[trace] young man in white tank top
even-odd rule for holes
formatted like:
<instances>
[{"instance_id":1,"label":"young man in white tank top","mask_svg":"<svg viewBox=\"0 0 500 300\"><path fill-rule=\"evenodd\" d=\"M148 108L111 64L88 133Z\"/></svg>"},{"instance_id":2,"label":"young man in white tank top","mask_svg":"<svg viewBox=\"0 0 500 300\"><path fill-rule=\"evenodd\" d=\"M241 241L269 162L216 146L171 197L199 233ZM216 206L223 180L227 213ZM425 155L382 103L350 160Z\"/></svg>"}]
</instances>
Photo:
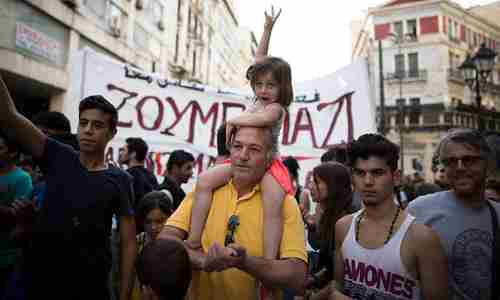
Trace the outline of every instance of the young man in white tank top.
<instances>
[{"instance_id":1,"label":"young man in white tank top","mask_svg":"<svg viewBox=\"0 0 500 300\"><path fill-rule=\"evenodd\" d=\"M335 234L336 240L335 280L331 287L331 299L382 299L386 300L399 299L448 299L447 265L445 256L437 234L428 227L414 223L414 218L394 203L394 187L398 184L401 175L397 167L399 156L399 147L380 135L365 134L352 144L349 151L354 189L359 193L364 206L361 211L343 218L336 224Z\"/></svg>"}]
</instances>

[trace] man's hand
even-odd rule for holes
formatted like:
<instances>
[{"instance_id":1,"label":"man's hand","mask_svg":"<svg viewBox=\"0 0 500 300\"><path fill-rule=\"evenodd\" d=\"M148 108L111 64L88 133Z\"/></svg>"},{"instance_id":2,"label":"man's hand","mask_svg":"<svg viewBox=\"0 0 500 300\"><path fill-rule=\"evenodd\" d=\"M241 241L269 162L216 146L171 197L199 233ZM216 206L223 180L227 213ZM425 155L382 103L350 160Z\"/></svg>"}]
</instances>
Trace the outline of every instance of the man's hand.
<instances>
[{"instance_id":1,"label":"man's hand","mask_svg":"<svg viewBox=\"0 0 500 300\"><path fill-rule=\"evenodd\" d=\"M232 244L227 247L223 247L223 246L216 242L209 248L204 264L203 270L207 272L220 272L225 270L231 268L237 267L241 265L246 257L246 250L242 247L236 244Z\"/></svg>"}]
</instances>

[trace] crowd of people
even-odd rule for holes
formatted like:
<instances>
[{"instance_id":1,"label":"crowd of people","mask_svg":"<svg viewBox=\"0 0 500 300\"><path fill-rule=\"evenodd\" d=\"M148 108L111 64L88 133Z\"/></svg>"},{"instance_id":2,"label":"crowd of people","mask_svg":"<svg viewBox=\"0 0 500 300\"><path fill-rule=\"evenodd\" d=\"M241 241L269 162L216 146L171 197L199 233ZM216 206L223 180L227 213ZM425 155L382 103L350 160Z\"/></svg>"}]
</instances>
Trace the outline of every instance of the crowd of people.
<instances>
[{"instance_id":1,"label":"crowd of people","mask_svg":"<svg viewBox=\"0 0 500 300\"><path fill-rule=\"evenodd\" d=\"M18 112L0 76L0 300L63 299L222 299L333 299L427 299L498 300L500 295L500 240L499 236L500 192L500 137L498 133L461 129L450 131L440 142L432 165L433 182L426 182L421 172L405 176L398 168L400 148L380 134L364 134L353 141L328 150L301 185L299 163L292 157L280 158L278 143L282 120L293 97L290 65L282 59L266 55L272 29L281 12L272 11L267 16L255 63L246 74L256 97L254 105L240 116L227 121L217 132L218 154L215 166L198 176L196 188L186 194L182 187L193 175L195 156L181 149L171 151L162 184L146 166L148 144L141 137L129 137L121 147L117 165L105 161L105 148L117 133L118 111L103 95L88 96L80 101L77 134L71 134L70 121L61 113L45 112L30 121Z\"/></svg>"}]
</instances>

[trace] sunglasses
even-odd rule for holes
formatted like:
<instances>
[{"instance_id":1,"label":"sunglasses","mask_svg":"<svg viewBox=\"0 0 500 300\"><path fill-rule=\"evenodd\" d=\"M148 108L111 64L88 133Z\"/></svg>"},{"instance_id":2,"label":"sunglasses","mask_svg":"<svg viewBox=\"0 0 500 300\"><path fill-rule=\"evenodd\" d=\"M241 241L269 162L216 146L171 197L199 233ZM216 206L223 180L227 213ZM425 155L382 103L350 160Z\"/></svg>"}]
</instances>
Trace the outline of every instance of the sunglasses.
<instances>
[{"instance_id":1,"label":"sunglasses","mask_svg":"<svg viewBox=\"0 0 500 300\"><path fill-rule=\"evenodd\" d=\"M226 233L224 245L227 247L230 244L234 243L234 235L237 228L240 224L239 220L239 216L236 215L232 215L229 219L227 224L227 228Z\"/></svg>"},{"instance_id":2,"label":"sunglasses","mask_svg":"<svg viewBox=\"0 0 500 300\"><path fill-rule=\"evenodd\" d=\"M442 158L441 160L442 164L446 167L454 168L458 167L458 163L461 162L462 166L466 168L472 167L473 166L480 161L484 160L481 156L465 155L466 156L458 157L454 157Z\"/></svg>"}]
</instances>

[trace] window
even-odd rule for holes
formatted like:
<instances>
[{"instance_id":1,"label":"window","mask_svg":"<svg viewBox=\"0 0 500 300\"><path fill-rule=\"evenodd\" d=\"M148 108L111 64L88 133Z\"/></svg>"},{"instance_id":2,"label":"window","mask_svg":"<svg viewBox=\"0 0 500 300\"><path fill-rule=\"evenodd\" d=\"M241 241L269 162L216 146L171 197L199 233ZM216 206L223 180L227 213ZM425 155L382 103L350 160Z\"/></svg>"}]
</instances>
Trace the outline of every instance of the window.
<instances>
[{"instance_id":1,"label":"window","mask_svg":"<svg viewBox=\"0 0 500 300\"><path fill-rule=\"evenodd\" d=\"M158 0L149 0L147 4L148 6L145 12L148 20L155 25L157 25L162 21L163 17L164 8Z\"/></svg>"},{"instance_id":2,"label":"window","mask_svg":"<svg viewBox=\"0 0 500 300\"><path fill-rule=\"evenodd\" d=\"M417 24L415 19L412 19L407 21L407 34L411 36L412 38L416 38L417 34Z\"/></svg>"},{"instance_id":3,"label":"window","mask_svg":"<svg viewBox=\"0 0 500 300\"><path fill-rule=\"evenodd\" d=\"M403 36L403 23L400 21L394 23L394 34L396 34L396 36L401 37Z\"/></svg>"},{"instance_id":4,"label":"window","mask_svg":"<svg viewBox=\"0 0 500 300\"><path fill-rule=\"evenodd\" d=\"M397 78L402 78L404 77L405 69L405 64L404 55L402 54L397 54L399 55L395 55L395 74Z\"/></svg>"},{"instance_id":5,"label":"window","mask_svg":"<svg viewBox=\"0 0 500 300\"><path fill-rule=\"evenodd\" d=\"M400 99L396 99L396 103L397 107L405 106L406 104L406 99L402 98L398 98Z\"/></svg>"},{"instance_id":6,"label":"window","mask_svg":"<svg viewBox=\"0 0 500 300\"><path fill-rule=\"evenodd\" d=\"M101 1L89 0L84 0L83 4L94 14L98 17L102 19L104 19L106 14L107 1L99 0Z\"/></svg>"},{"instance_id":7,"label":"window","mask_svg":"<svg viewBox=\"0 0 500 300\"><path fill-rule=\"evenodd\" d=\"M112 35L117 36L115 37L124 36L125 30L124 30L126 22L126 17L119 7L114 4L111 4L109 10L108 21L109 31L110 29Z\"/></svg>"},{"instance_id":8,"label":"window","mask_svg":"<svg viewBox=\"0 0 500 300\"><path fill-rule=\"evenodd\" d=\"M409 123L413 125L418 125L420 122L420 116L421 112L420 111L420 107L411 107L409 115Z\"/></svg>"},{"instance_id":9,"label":"window","mask_svg":"<svg viewBox=\"0 0 500 300\"><path fill-rule=\"evenodd\" d=\"M448 18L448 35L450 39L454 38L455 35L453 22L452 19Z\"/></svg>"},{"instance_id":10,"label":"window","mask_svg":"<svg viewBox=\"0 0 500 300\"><path fill-rule=\"evenodd\" d=\"M419 75L418 57L418 53L410 53L409 55L408 53L409 67L409 77L418 77Z\"/></svg>"},{"instance_id":11,"label":"window","mask_svg":"<svg viewBox=\"0 0 500 300\"><path fill-rule=\"evenodd\" d=\"M413 106L419 106L420 104L420 98L410 98L410 105Z\"/></svg>"}]
</instances>

